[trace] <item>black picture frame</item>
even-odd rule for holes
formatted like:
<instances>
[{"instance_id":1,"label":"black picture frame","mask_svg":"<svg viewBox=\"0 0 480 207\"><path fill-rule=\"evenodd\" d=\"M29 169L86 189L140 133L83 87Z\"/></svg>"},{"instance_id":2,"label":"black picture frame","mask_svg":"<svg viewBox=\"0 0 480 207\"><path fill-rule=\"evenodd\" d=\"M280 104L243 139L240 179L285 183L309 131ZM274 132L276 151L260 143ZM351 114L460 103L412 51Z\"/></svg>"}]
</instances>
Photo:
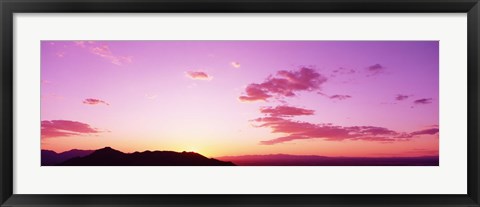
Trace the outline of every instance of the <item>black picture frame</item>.
<instances>
[{"instance_id":1,"label":"black picture frame","mask_svg":"<svg viewBox=\"0 0 480 207\"><path fill-rule=\"evenodd\" d=\"M2 125L0 133L0 175L0 202L1 206L167 206L249 206L253 207L262 206L480 206L479 195L479 135L480 128L478 123L479 113L479 56L479 20L480 6L478 0L86 0L82 1L74 0L0 0L1 18L1 49L0 53L1 71L1 88L0 92ZM468 157L468 193L464 195L416 195L412 194L404 195L373 195L369 194L343 195L277 195L273 194L265 195L107 195L34 195L13 194L13 123L14 119L13 112L14 105L13 100L13 14L18 13L116 13L118 12L153 13L159 12L172 13L205 13L209 12L216 13L314 13L318 12L339 13L459 13L467 13L468 23Z\"/></svg>"}]
</instances>

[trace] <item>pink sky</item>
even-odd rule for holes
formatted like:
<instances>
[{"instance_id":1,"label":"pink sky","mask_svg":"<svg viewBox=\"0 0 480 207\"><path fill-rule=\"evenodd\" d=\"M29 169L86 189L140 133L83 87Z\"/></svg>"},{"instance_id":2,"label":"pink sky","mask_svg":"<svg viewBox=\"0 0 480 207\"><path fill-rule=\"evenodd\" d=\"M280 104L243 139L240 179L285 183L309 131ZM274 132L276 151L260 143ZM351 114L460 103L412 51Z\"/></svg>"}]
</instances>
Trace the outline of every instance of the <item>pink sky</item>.
<instances>
[{"instance_id":1,"label":"pink sky","mask_svg":"<svg viewBox=\"0 0 480 207\"><path fill-rule=\"evenodd\" d=\"M72 149L96 149L108 146L127 152L153 150L194 151L210 157L253 154L284 154L338 156L407 156L438 155L439 91L438 41L42 41L41 54L41 92L42 148L60 152Z\"/></svg>"}]
</instances>

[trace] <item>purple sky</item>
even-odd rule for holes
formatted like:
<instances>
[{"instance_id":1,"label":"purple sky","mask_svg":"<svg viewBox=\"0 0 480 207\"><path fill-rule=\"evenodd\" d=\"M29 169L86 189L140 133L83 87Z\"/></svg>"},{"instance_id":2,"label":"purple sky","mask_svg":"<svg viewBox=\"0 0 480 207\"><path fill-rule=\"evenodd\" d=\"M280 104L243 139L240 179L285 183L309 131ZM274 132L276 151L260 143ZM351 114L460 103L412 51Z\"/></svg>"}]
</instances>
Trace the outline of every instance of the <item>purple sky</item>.
<instances>
[{"instance_id":1,"label":"purple sky","mask_svg":"<svg viewBox=\"0 0 480 207\"><path fill-rule=\"evenodd\" d=\"M156 41L42 41L42 64L41 68L42 88L42 148L63 151L70 149L93 149L109 146L126 151L161 150L192 150L211 156L251 154L311 154L340 156L425 155L438 154L438 120L439 66L437 41ZM275 122L256 119L276 116ZM357 131L357 126L371 127ZM316 133L306 132L313 127ZM368 138L366 130L372 130Z\"/></svg>"}]
</instances>

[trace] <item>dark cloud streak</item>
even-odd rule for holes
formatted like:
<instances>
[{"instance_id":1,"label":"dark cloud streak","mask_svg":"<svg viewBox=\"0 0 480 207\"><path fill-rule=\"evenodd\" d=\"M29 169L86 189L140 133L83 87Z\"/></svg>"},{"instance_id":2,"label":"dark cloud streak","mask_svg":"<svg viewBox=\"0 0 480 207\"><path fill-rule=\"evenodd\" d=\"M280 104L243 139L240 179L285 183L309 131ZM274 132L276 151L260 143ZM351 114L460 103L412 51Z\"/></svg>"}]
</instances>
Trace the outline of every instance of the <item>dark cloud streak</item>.
<instances>
[{"instance_id":1,"label":"dark cloud streak","mask_svg":"<svg viewBox=\"0 0 480 207\"><path fill-rule=\"evenodd\" d=\"M424 99L419 99L414 101L413 103L416 104L428 104L432 103L432 98L422 98Z\"/></svg>"},{"instance_id":2,"label":"dark cloud streak","mask_svg":"<svg viewBox=\"0 0 480 207\"><path fill-rule=\"evenodd\" d=\"M85 99L82 103L84 104L91 105L96 105L100 104L111 105L105 101L98 99L90 98Z\"/></svg>"}]
</instances>

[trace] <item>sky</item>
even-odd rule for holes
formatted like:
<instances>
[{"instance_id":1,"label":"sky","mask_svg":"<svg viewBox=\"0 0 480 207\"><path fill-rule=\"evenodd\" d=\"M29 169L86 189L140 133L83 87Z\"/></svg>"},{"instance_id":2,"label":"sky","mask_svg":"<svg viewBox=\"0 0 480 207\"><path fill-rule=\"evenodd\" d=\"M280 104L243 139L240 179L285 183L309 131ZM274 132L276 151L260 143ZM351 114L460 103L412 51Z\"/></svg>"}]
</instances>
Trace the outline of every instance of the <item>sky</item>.
<instances>
[{"instance_id":1,"label":"sky","mask_svg":"<svg viewBox=\"0 0 480 207\"><path fill-rule=\"evenodd\" d=\"M279 154L366 157L438 156L439 142L439 46L437 41L88 41L41 41L41 148L61 152L73 149L98 149L108 146L126 152L154 150L193 151L209 157L248 155Z\"/></svg>"}]
</instances>

